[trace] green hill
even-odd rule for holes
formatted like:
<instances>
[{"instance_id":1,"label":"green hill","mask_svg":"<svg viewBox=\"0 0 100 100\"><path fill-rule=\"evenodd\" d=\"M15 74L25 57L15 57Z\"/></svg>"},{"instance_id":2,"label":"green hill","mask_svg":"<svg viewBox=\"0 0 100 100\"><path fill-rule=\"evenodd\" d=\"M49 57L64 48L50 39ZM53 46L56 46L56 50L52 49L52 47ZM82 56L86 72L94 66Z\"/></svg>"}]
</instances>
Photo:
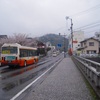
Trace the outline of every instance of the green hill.
<instances>
[{"instance_id":1,"label":"green hill","mask_svg":"<svg viewBox=\"0 0 100 100\"><path fill-rule=\"evenodd\" d=\"M56 48L60 49L62 52L64 49L64 38L65 37L54 34L46 34L46 35L39 37L39 40L44 43L49 42L53 45L51 46L56 46ZM69 39L65 38L65 49L67 52L68 44L68 40ZM58 47L58 44L61 44L61 47Z\"/></svg>"}]
</instances>

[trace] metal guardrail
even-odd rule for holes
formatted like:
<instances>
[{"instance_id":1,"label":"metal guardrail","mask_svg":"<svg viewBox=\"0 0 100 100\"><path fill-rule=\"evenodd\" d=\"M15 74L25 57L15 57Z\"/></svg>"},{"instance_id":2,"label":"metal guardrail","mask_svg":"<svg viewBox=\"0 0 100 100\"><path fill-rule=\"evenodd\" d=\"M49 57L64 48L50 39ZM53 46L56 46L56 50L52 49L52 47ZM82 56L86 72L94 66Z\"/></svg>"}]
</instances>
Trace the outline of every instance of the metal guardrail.
<instances>
[{"instance_id":1,"label":"metal guardrail","mask_svg":"<svg viewBox=\"0 0 100 100\"><path fill-rule=\"evenodd\" d=\"M95 68L96 71L99 72L100 72L100 63L93 61L87 59L82 57L78 57L76 58L82 61L86 64L88 64L88 66Z\"/></svg>"},{"instance_id":2,"label":"metal guardrail","mask_svg":"<svg viewBox=\"0 0 100 100\"><path fill-rule=\"evenodd\" d=\"M100 57L100 54L80 54L81 57L91 57L89 58L94 57Z\"/></svg>"},{"instance_id":3,"label":"metal guardrail","mask_svg":"<svg viewBox=\"0 0 100 100\"><path fill-rule=\"evenodd\" d=\"M81 57L75 56L72 57L72 58L74 62L78 67L89 82L100 98L100 63L95 62Z\"/></svg>"}]
</instances>

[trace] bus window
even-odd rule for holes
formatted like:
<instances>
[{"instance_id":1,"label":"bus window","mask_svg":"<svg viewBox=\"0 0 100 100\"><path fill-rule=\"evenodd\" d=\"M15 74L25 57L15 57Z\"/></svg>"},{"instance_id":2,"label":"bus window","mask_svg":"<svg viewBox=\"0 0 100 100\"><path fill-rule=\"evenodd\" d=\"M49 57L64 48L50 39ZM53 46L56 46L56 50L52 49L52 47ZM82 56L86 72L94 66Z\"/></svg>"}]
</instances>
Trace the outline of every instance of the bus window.
<instances>
[{"instance_id":1,"label":"bus window","mask_svg":"<svg viewBox=\"0 0 100 100\"><path fill-rule=\"evenodd\" d=\"M32 53L33 51L33 56L37 56L37 50L33 50Z\"/></svg>"},{"instance_id":2,"label":"bus window","mask_svg":"<svg viewBox=\"0 0 100 100\"><path fill-rule=\"evenodd\" d=\"M33 54L32 50L27 51L29 52L29 56L33 56Z\"/></svg>"},{"instance_id":3,"label":"bus window","mask_svg":"<svg viewBox=\"0 0 100 100\"><path fill-rule=\"evenodd\" d=\"M2 54L17 54L18 53L17 48L18 47L2 47Z\"/></svg>"},{"instance_id":4,"label":"bus window","mask_svg":"<svg viewBox=\"0 0 100 100\"><path fill-rule=\"evenodd\" d=\"M24 49L20 49L20 57L28 57L28 51Z\"/></svg>"}]
</instances>

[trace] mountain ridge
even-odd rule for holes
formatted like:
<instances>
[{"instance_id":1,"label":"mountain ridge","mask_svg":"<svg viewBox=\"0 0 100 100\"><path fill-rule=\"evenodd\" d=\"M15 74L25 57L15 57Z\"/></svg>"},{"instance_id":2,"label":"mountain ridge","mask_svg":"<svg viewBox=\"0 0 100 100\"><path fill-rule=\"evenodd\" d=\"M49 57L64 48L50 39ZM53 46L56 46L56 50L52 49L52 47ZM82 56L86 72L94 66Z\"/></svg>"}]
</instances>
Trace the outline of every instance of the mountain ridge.
<instances>
[{"instance_id":1,"label":"mountain ridge","mask_svg":"<svg viewBox=\"0 0 100 100\"><path fill-rule=\"evenodd\" d=\"M63 36L61 36L54 34L46 34L46 35L39 37L39 41L43 42L44 43L50 42L52 46L55 46L56 48L61 50L62 52L64 49L64 45L65 47L65 51L67 51L68 47L68 39L66 37L65 40ZM61 47L57 46L60 44L61 44Z\"/></svg>"}]
</instances>

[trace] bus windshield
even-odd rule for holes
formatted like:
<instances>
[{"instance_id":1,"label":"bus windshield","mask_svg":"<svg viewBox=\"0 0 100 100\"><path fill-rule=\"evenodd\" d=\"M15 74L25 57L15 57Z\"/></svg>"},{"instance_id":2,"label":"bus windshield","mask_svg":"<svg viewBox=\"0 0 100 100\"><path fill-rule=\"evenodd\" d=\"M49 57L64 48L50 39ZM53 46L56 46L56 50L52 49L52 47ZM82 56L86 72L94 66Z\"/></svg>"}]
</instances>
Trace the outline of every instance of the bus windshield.
<instances>
[{"instance_id":1,"label":"bus windshield","mask_svg":"<svg viewBox=\"0 0 100 100\"><path fill-rule=\"evenodd\" d=\"M2 47L2 54L17 54L18 50L17 52L17 47L13 47L7 46L9 47Z\"/></svg>"}]
</instances>

